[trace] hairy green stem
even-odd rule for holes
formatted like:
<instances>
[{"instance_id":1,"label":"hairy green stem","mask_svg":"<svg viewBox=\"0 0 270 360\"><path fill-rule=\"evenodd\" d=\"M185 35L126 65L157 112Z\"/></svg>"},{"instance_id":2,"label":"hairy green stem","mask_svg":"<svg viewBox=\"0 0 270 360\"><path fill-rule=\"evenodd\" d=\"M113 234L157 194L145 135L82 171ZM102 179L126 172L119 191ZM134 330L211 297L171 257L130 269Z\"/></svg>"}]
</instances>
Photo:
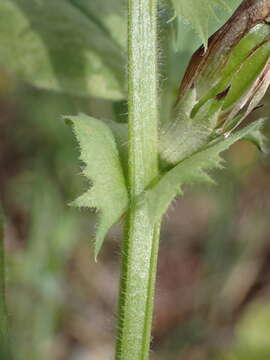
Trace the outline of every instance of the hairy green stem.
<instances>
[{"instance_id":1,"label":"hairy green stem","mask_svg":"<svg viewBox=\"0 0 270 360\"><path fill-rule=\"evenodd\" d=\"M118 324L118 335L116 353L116 360L147 360L149 356L151 329L159 237L159 224L152 224L146 204L134 201L158 175L158 104L157 85L158 81L157 60L157 29L156 22L157 0L129 0L128 47L128 55L129 89L128 93L129 117L129 183L131 200L132 204L126 222L126 229L123 247L122 272L121 277Z\"/></svg>"}]
</instances>

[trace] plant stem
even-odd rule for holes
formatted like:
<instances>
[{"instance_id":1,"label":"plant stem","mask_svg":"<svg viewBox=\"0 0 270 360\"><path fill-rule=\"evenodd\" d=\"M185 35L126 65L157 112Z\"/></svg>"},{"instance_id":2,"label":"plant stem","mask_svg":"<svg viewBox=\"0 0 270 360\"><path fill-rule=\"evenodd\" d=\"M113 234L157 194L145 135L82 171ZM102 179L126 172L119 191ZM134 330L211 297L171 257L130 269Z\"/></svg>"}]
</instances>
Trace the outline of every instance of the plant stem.
<instances>
[{"instance_id":1,"label":"plant stem","mask_svg":"<svg viewBox=\"0 0 270 360\"><path fill-rule=\"evenodd\" d=\"M116 360L148 360L149 354L154 294L159 240L159 224L152 224L149 218L148 208L144 202L138 204L135 200L158 175L158 104L157 85L158 81L157 60L157 29L156 24L157 0L129 0L128 45L128 68L129 76L128 80L129 88L128 94L129 116L129 181L131 204L126 223L126 229L123 247L122 269L119 302L118 327L118 335L116 353Z\"/></svg>"},{"instance_id":2,"label":"plant stem","mask_svg":"<svg viewBox=\"0 0 270 360\"><path fill-rule=\"evenodd\" d=\"M4 360L10 360L11 356L9 347L9 343L8 324L7 311L5 297L5 269L4 246L4 224L2 210L0 205L0 358Z\"/></svg>"}]
</instances>

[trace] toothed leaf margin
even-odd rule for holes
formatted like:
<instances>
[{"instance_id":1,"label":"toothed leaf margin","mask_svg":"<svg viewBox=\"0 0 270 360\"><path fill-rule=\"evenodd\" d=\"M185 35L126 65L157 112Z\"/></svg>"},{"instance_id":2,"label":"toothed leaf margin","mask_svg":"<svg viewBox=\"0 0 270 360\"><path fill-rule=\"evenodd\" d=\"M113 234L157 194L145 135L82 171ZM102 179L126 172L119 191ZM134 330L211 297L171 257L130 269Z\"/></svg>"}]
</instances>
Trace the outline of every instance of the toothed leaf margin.
<instances>
[{"instance_id":1,"label":"toothed leaf margin","mask_svg":"<svg viewBox=\"0 0 270 360\"><path fill-rule=\"evenodd\" d=\"M80 113L78 116L65 116L66 123L71 123L75 135L80 147L80 159L84 164L82 172L90 182L91 186L89 190L75 200L72 205L79 207L92 208L96 208L100 214L95 237L95 258L97 257L104 240L105 236L112 225L117 223L128 207L128 194L123 171L116 142L113 134L110 128L102 121Z\"/></svg>"},{"instance_id":2,"label":"toothed leaf margin","mask_svg":"<svg viewBox=\"0 0 270 360\"><path fill-rule=\"evenodd\" d=\"M160 219L167 209L174 197L182 193L181 187L185 184L189 184L201 182L214 182L208 174L208 171L215 168L222 168L224 160L220 157L220 153L226 150L238 140L246 138L258 137L259 132L263 125L264 119L257 121L235 133L234 133L227 137L221 136L208 145L182 161L168 172L164 174L158 182L144 193L138 200L138 204L147 203L149 213L153 222L154 223Z\"/></svg>"}]
</instances>

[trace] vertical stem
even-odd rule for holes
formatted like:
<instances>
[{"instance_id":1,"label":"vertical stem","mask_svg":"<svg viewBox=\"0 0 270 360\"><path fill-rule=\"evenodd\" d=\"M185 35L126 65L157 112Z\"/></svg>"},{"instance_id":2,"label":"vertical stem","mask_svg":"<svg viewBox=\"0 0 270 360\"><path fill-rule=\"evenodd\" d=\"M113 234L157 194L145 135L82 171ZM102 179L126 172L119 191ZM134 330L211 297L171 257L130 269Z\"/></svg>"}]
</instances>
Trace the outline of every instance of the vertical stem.
<instances>
[{"instance_id":1,"label":"vertical stem","mask_svg":"<svg viewBox=\"0 0 270 360\"><path fill-rule=\"evenodd\" d=\"M0 205L0 358L4 360L11 360L11 355L9 351L9 345L8 326L8 322L6 305L5 298L5 270L4 247L4 224L2 210Z\"/></svg>"},{"instance_id":2,"label":"vertical stem","mask_svg":"<svg viewBox=\"0 0 270 360\"><path fill-rule=\"evenodd\" d=\"M116 353L116 360L148 360L149 354L154 294L159 238L159 224L151 224L146 204L142 203L138 204L133 200L144 191L146 186L158 176L158 104L157 85L158 81L157 62L157 33L156 22L157 0L129 0L128 47L128 68L129 76L128 80L129 88L128 102L129 108L129 182L131 201L131 206L126 224L126 231L123 248L122 271L121 278L118 323L118 335Z\"/></svg>"}]
</instances>

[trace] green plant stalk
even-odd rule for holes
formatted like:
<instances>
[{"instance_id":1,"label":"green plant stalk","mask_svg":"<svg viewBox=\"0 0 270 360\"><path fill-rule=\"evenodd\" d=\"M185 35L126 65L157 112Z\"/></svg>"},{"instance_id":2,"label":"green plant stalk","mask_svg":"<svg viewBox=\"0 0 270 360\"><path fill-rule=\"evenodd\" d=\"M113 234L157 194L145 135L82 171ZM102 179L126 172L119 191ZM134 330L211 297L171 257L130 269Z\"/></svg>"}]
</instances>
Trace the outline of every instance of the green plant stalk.
<instances>
[{"instance_id":1,"label":"green plant stalk","mask_svg":"<svg viewBox=\"0 0 270 360\"><path fill-rule=\"evenodd\" d=\"M3 221L3 217L1 207L0 208L0 307L1 333L1 344L2 342L2 334L5 330L6 316L6 312L5 293L5 269L4 248L4 234Z\"/></svg>"},{"instance_id":2,"label":"green plant stalk","mask_svg":"<svg viewBox=\"0 0 270 360\"><path fill-rule=\"evenodd\" d=\"M9 343L8 322L7 311L5 297L5 267L4 244L4 223L2 210L0 205L0 358L4 360L10 360L11 356L9 347Z\"/></svg>"},{"instance_id":3,"label":"green plant stalk","mask_svg":"<svg viewBox=\"0 0 270 360\"><path fill-rule=\"evenodd\" d=\"M147 207L145 203L137 203L135 200L158 175L158 98L157 87L158 81L157 58L157 0L129 0L128 43L128 79L129 133L129 186L131 201L131 206L127 218L123 250L122 269L119 300L118 329L118 334L116 352L116 360L148 360L149 354L153 306L159 238L159 224L154 224L150 221Z\"/></svg>"}]
</instances>

